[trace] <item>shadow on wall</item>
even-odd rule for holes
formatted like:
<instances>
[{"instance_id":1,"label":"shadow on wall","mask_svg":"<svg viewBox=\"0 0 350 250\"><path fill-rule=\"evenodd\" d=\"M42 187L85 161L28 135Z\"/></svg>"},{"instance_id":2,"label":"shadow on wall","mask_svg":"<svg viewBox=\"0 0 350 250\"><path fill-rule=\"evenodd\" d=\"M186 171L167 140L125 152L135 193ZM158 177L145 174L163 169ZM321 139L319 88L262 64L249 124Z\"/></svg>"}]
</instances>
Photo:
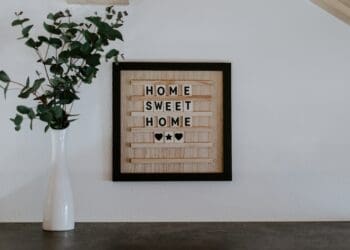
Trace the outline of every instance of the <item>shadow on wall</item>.
<instances>
[{"instance_id":1,"label":"shadow on wall","mask_svg":"<svg viewBox=\"0 0 350 250\"><path fill-rule=\"evenodd\" d=\"M24 185L19 187L3 197L0 197L0 221L6 222L7 221L28 221L27 218L31 218L30 221L41 221L44 202L47 188L50 169L48 163L42 174L27 182L31 175L23 176L21 183L25 183ZM67 158L73 192L74 194L78 193L78 184L83 179L84 179L83 183L106 181L112 182L112 161L109 157L101 162L96 161L96 154L100 154L96 150L93 145L91 145L79 154L75 154L71 155L71 158ZM88 163L94 167L89 167L90 173L83 170ZM0 178L1 183L5 186L4 182ZM14 182L14 180L6 180L9 182ZM9 220L9 215L11 215L12 220Z\"/></svg>"},{"instance_id":2,"label":"shadow on wall","mask_svg":"<svg viewBox=\"0 0 350 250\"><path fill-rule=\"evenodd\" d=\"M71 179L73 186L75 182L79 180L90 181L94 182L99 181L112 181L112 171L113 167L112 162L112 146L111 139L106 135L102 135L102 142L96 142L88 141L88 145L82 146L76 145L77 148L67 153L68 169L70 173ZM103 146L99 148L96 148L96 144Z\"/></svg>"},{"instance_id":3,"label":"shadow on wall","mask_svg":"<svg viewBox=\"0 0 350 250\"><path fill-rule=\"evenodd\" d=\"M0 221L9 221L9 217L8 215L12 214L11 221L20 221L27 220L27 218L32 218L31 221L41 221L44 201L45 192L47 183L47 179L46 175L41 175L22 186L4 197L0 199ZM34 215L33 211L37 211Z\"/></svg>"}]
</instances>

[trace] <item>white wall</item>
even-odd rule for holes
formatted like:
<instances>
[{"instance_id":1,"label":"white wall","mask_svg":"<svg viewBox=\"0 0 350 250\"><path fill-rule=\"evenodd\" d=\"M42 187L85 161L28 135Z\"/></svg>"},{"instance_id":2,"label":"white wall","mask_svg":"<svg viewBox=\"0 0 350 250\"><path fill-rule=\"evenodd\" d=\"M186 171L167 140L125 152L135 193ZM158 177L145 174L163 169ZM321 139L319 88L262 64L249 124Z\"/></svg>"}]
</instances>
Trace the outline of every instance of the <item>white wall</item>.
<instances>
[{"instance_id":1,"label":"white wall","mask_svg":"<svg viewBox=\"0 0 350 250\"><path fill-rule=\"evenodd\" d=\"M69 156L76 206L77 221L202 221L309 220L350 219L350 49L350 27L330 16L306 0L216 0L132 0L128 10L130 14L124 31L126 39L123 49L128 60L197 61L231 61L233 65L233 166L234 180L230 182L212 182L114 183L110 181L112 169L111 160L111 65L104 65L101 73L91 88L84 88L81 94L82 99L75 109L81 113L80 120L71 126L69 142ZM17 102L12 93L6 102L0 97L0 221L40 221L50 150L50 136L42 133L43 126L37 124L32 132L27 128L19 133L15 132L7 117L14 115L14 107ZM36 70L32 51L15 39L17 34L9 25L13 12L21 8L39 24L49 11L68 7L60 0L2 0L0 12L0 69L5 69L15 78L24 79L27 73ZM69 6L73 12L81 17L93 12L96 7Z\"/></svg>"}]
</instances>

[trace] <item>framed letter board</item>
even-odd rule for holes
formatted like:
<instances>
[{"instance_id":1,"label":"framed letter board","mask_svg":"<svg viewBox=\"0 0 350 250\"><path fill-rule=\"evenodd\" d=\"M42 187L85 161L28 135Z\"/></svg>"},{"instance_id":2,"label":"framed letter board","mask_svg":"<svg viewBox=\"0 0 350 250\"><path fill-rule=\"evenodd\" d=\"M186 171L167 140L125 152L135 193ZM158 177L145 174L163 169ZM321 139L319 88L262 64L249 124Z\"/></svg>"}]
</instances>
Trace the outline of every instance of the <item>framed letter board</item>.
<instances>
[{"instance_id":1,"label":"framed letter board","mask_svg":"<svg viewBox=\"0 0 350 250\"><path fill-rule=\"evenodd\" d=\"M113 181L179 181L232 180L231 153L231 63L161 63L125 62L113 65Z\"/></svg>"}]
</instances>

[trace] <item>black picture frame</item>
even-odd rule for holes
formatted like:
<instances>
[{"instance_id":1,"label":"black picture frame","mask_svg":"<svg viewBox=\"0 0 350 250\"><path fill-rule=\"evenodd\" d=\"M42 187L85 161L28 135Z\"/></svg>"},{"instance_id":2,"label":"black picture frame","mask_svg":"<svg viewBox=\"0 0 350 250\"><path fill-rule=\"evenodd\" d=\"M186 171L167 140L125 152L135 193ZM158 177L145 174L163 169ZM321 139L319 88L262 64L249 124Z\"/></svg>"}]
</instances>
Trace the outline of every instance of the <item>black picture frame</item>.
<instances>
[{"instance_id":1,"label":"black picture frame","mask_svg":"<svg viewBox=\"0 0 350 250\"><path fill-rule=\"evenodd\" d=\"M196 63L164 62L123 62L113 65L113 150L113 181L198 181L232 181L232 153L231 140L232 136L231 127L231 63L201 63L194 62ZM139 70L166 71L172 70L177 71L221 71L223 74L223 129L223 172L219 173L134 173L121 173L121 154L120 150L121 144L121 128L120 124L121 120L121 108L120 97L121 93L120 88L121 78L121 72L129 70L135 71Z\"/></svg>"}]
</instances>

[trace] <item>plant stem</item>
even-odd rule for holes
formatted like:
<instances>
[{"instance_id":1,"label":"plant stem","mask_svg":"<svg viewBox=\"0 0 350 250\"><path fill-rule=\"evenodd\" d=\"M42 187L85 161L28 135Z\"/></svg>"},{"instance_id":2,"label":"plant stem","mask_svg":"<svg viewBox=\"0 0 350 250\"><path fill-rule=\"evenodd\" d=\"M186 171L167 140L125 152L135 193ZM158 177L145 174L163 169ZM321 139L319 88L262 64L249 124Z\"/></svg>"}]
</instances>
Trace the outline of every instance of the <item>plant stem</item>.
<instances>
[{"instance_id":1,"label":"plant stem","mask_svg":"<svg viewBox=\"0 0 350 250\"><path fill-rule=\"evenodd\" d=\"M10 80L12 81L9 82L20 86L24 88L27 87L23 84L15 81ZM38 95L35 91L35 93L31 93L36 97L38 97Z\"/></svg>"},{"instance_id":2,"label":"plant stem","mask_svg":"<svg viewBox=\"0 0 350 250\"><path fill-rule=\"evenodd\" d=\"M7 89L7 91L18 90L22 89L20 88L11 88Z\"/></svg>"},{"instance_id":3,"label":"plant stem","mask_svg":"<svg viewBox=\"0 0 350 250\"><path fill-rule=\"evenodd\" d=\"M49 84L50 84L50 80L48 72L45 64L43 60L44 60L39 51L37 49L35 50L37 54L39 57L39 58L41 61L43 65L45 72L45 74Z\"/></svg>"},{"instance_id":4,"label":"plant stem","mask_svg":"<svg viewBox=\"0 0 350 250\"><path fill-rule=\"evenodd\" d=\"M26 87L24 84L14 81L11 80L10 82L17 85L24 87Z\"/></svg>"},{"instance_id":5,"label":"plant stem","mask_svg":"<svg viewBox=\"0 0 350 250\"><path fill-rule=\"evenodd\" d=\"M72 109L74 104L74 102L73 102L70 107L69 113L66 114L71 114Z\"/></svg>"},{"instance_id":6,"label":"plant stem","mask_svg":"<svg viewBox=\"0 0 350 250\"><path fill-rule=\"evenodd\" d=\"M48 55L50 44L47 44L47 47L45 55L45 60L46 60ZM49 40L52 36L50 33Z\"/></svg>"}]
</instances>

